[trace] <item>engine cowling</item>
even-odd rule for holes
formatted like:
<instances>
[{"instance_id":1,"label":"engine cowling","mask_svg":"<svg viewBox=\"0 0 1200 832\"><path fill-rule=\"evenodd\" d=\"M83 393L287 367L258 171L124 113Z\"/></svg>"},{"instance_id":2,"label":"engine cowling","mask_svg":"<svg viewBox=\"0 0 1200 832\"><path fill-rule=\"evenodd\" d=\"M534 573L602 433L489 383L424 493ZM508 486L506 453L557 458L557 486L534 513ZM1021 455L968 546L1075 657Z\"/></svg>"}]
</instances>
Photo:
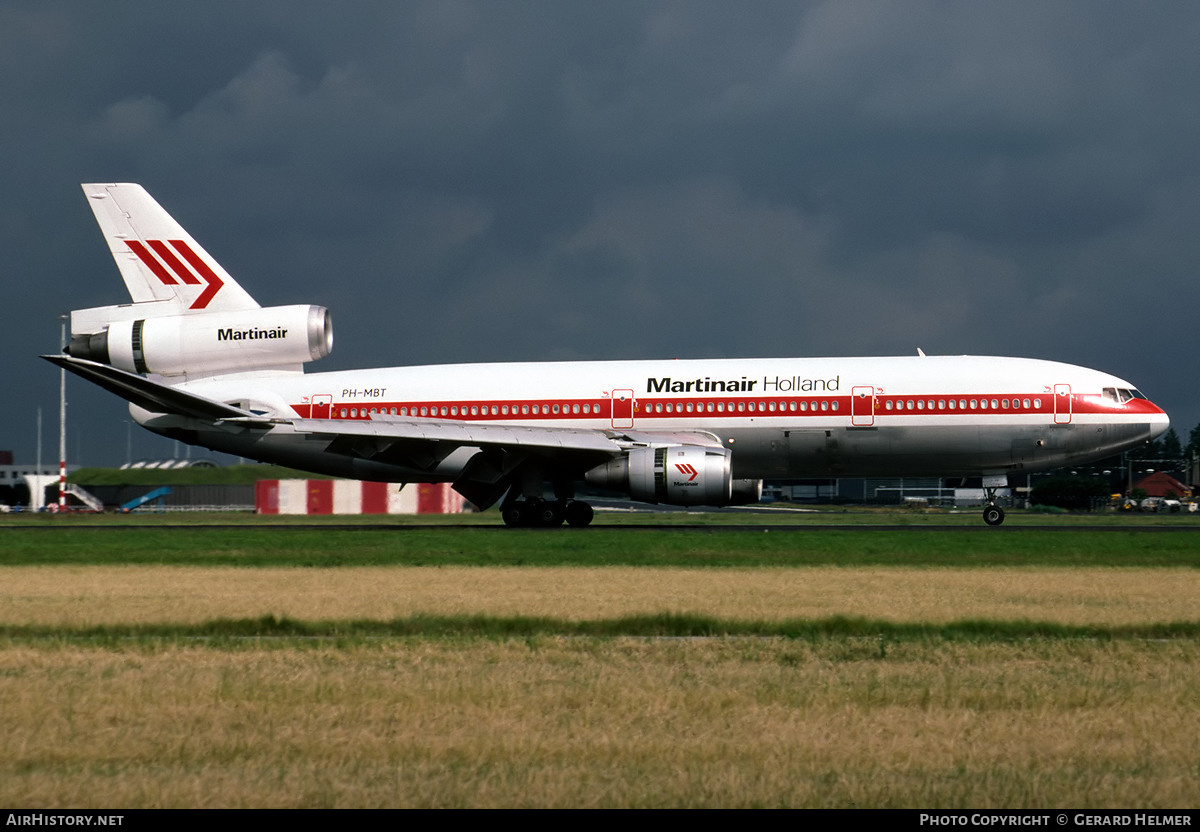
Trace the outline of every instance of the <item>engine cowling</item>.
<instances>
[{"instance_id":1,"label":"engine cowling","mask_svg":"<svg viewBox=\"0 0 1200 832\"><path fill-rule=\"evenodd\" d=\"M731 454L727 449L690 445L674 445L633 449L585 473L585 481L597 486L627 492L633 499L644 502L689 506L722 506L756 502L761 496L762 480L735 480L732 476Z\"/></svg>"},{"instance_id":2,"label":"engine cowling","mask_svg":"<svg viewBox=\"0 0 1200 832\"><path fill-rule=\"evenodd\" d=\"M332 322L328 310L321 306L295 305L230 312L214 312L114 321L101 332L74 334L66 351L69 355L111 365L131 372L167 375L200 374L206 375L262 369L289 368L327 356L332 348Z\"/></svg>"}]
</instances>

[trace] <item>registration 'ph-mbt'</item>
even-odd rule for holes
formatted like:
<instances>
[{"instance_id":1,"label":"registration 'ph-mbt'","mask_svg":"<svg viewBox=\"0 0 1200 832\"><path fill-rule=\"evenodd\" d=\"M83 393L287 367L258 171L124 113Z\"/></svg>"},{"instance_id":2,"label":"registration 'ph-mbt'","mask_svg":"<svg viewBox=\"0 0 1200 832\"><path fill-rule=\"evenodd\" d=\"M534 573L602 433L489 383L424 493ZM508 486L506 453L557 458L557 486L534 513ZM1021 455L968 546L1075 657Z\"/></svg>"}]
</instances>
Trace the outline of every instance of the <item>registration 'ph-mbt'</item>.
<instances>
[{"instance_id":1,"label":"registration 'ph-mbt'","mask_svg":"<svg viewBox=\"0 0 1200 832\"><path fill-rule=\"evenodd\" d=\"M956 356L675 360L457 364L306 373L303 365L329 355L333 341L330 313L317 305L261 307L141 186L134 184L87 184L83 187L133 302L71 312L71 341L63 354L44 357L129 401L132 418L154 433L210 449L323 474L394 483L447 482L480 509L499 503L504 523L517 526L588 525L594 509L575 495L579 482L622 493L635 501L682 506L728 506L758 501L764 479L924 476L980 478L987 498L983 519L994 526L1005 519L995 494L1011 477L1112 456L1149 441L1168 429L1168 416L1127 381L1099 371L1052 361L1019 358Z\"/></svg>"}]
</instances>

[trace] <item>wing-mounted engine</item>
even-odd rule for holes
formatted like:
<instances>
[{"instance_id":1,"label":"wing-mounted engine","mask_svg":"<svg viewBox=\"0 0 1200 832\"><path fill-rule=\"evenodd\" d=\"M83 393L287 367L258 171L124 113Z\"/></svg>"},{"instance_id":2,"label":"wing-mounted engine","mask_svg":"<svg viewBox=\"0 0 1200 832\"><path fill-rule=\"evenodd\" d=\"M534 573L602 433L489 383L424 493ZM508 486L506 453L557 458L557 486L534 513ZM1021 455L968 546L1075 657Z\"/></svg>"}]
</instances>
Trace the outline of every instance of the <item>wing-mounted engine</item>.
<instances>
[{"instance_id":1,"label":"wing-mounted engine","mask_svg":"<svg viewBox=\"0 0 1200 832\"><path fill-rule=\"evenodd\" d=\"M299 370L302 364L325 357L332 349L332 327L330 314L324 307L308 305L283 306L234 311L136 317L138 305L72 312L72 336L67 352L70 356L95 361L135 373L198 377L259 370ZM114 320L113 310L122 310L121 319Z\"/></svg>"},{"instance_id":2,"label":"wing-mounted engine","mask_svg":"<svg viewBox=\"0 0 1200 832\"><path fill-rule=\"evenodd\" d=\"M732 476L731 454L728 449L693 445L672 445L661 447L635 448L587 472L585 476L586 481L597 486L627 492L635 501L690 506L720 506L757 502L761 498L762 480L735 480Z\"/></svg>"}]
</instances>

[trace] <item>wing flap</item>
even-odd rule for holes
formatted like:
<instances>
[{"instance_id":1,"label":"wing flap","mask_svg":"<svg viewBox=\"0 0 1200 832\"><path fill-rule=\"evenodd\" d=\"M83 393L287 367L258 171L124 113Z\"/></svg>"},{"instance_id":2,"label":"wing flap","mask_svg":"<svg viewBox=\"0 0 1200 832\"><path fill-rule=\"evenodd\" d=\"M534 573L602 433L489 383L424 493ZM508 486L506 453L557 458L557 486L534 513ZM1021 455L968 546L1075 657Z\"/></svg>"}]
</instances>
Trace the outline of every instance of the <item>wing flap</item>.
<instances>
[{"instance_id":1,"label":"wing flap","mask_svg":"<svg viewBox=\"0 0 1200 832\"><path fill-rule=\"evenodd\" d=\"M444 444L460 447L501 447L532 450L562 450L594 452L610 455L622 451L620 443L601 432L584 429L480 425L443 421L426 421L386 416L365 421L345 420L294 419L289 421L298 432L345 437Z\"/></svg>"}]
</instances>

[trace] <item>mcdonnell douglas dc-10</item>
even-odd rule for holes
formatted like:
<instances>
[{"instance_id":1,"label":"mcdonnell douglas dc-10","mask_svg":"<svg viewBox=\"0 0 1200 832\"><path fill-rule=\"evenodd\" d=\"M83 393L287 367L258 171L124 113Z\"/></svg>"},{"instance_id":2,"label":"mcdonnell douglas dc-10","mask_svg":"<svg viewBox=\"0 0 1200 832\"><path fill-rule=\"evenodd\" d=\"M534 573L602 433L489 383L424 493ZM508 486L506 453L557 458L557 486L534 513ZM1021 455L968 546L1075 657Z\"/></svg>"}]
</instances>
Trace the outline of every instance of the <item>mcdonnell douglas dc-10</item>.
<instances>
[{"instance_id":1,"label":"mcdonnell douglas dc-10","mask_svg":"<svg viewBox=\"0 0 1200 832\"><path fill-rule=\"evenodd\" d=\"M516 526L588 525L593 508L574 494L580 480L642 502L683 506L724 506L757 502L765 479L926 476L983 478L986 523L998 525L1005 517L994 496L1009 477L1113 456L1164 433L1169 417L1125 380L1098 371L1045 360L967 356L674 360L462 364L305 373L302 365L330 354L332 323L327 309L308 305L261 307L143 188L135 184L87 184L82 186L134 302L72 312L70 346L47 359L128 400L134 420L157 434L222 452L330 475L395 483L446 482L481 509L499 502L504 523Z\"/></svg>"}]
</instances>

